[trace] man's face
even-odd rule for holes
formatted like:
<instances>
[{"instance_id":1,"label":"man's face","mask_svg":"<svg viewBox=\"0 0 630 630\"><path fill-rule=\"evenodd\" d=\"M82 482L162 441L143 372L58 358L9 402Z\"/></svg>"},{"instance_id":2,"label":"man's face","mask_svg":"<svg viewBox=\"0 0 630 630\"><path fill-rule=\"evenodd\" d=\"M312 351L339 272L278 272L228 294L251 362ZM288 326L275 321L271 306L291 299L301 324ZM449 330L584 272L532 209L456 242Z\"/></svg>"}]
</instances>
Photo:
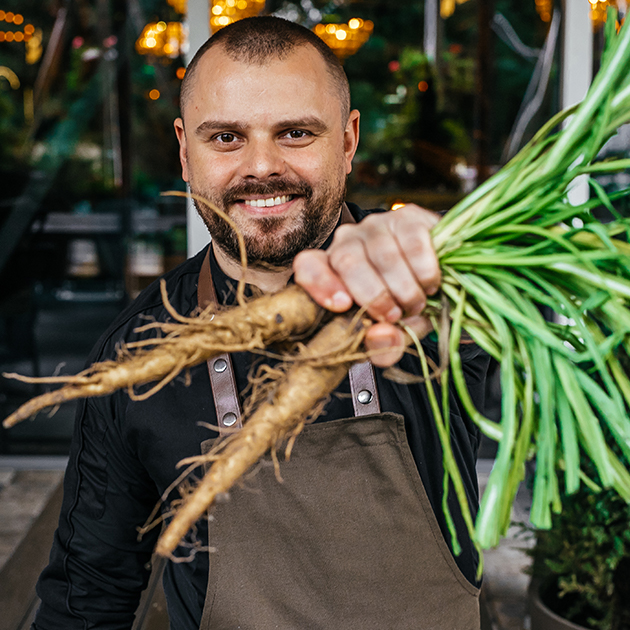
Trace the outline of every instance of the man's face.
<instances>
[{"instance_id":1,"label":"man's face","mask_svg":"<svg viewBox=\"0 0 630 630\"><path fill-rule=\"evenodd\" d=\"M301 249L320 247L336 224L345 192L345 183L358 142L358 112L353 111L347 123L342 118L340 98L324 62L311 46L299 46L284 60L273 59L263 65L252 65L230 59L218 45L206 53L197 67L191 92L183 113L185 124L179 119L175 121L184 180L189 182L191 191L208 199L229 215L244 236L250 264L265 263L286 268ZM215 245L234 260L239 260L238 244L233 230L204 204L196 203L197 207L211 234Z\"/></svg>"}]
</instances>

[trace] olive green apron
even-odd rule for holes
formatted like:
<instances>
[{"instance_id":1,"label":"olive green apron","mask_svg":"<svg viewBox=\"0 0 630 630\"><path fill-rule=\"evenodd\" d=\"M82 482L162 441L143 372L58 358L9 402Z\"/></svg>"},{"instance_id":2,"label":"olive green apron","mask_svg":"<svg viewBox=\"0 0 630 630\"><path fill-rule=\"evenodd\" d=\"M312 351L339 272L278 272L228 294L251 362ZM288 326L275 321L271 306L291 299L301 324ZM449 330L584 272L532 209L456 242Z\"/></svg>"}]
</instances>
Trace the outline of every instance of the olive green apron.
<instances>
[{"instance_id":1,"label":"olive green apron","mask_svg":"<svg viewBox=\"0 0 630 630\"><path fill-rule=\"evenodd\" d=\"M229 501L214 506L209 522L210 567L207 593L200 630L319 630L480 630L478 591L460 572L442 535L408 445L402 416L390 413L368 415L308 425L297 439L289 462L281 461L282 484L277 480L270 457L266 457L241 486L231 490ZM207 452L210 440L202 445Z\"/></svg>"}]
</instances>

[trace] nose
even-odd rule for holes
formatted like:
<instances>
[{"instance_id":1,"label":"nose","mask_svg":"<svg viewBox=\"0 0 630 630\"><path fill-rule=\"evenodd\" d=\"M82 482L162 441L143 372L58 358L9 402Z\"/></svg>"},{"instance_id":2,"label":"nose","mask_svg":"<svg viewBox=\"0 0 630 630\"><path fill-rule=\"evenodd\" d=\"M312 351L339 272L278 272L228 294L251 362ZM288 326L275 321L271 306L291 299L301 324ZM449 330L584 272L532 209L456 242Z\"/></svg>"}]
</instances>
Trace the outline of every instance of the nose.
<instances>
[{"instance_id":1,"label":"nose","mask_svg":"<svg viewBox=\"0 0 630 630\"><path fill-rule=\"evenodd\" d=\"M240 173L243 178L252 178L264 180L271 177L284 175L287 167L280 149L272 139L251 138L242 154L243 158L241 165Z\"/></svg>"}]
</instances>

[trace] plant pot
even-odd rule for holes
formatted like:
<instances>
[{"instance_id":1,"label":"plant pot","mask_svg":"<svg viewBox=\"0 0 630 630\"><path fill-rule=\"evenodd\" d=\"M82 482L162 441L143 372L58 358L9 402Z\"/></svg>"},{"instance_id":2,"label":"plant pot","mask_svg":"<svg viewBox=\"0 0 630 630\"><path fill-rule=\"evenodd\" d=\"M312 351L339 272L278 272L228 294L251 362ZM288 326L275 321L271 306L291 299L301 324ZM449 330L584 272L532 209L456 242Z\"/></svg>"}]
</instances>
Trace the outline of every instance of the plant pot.
<instances>
[{"instance_id":1,"label":"plant pot","mask_svg":"<svg viewBox=\"0 0 630 630\"><path fill-rule=\"evenodd\" d=\"M540 596L540 583L534 579L530 586L528 595L529 603L529 609L531 620L531 630L587 630L584 626L578 625L561 617L549 609L543 602Z\"/></svg>"}]
</instances>

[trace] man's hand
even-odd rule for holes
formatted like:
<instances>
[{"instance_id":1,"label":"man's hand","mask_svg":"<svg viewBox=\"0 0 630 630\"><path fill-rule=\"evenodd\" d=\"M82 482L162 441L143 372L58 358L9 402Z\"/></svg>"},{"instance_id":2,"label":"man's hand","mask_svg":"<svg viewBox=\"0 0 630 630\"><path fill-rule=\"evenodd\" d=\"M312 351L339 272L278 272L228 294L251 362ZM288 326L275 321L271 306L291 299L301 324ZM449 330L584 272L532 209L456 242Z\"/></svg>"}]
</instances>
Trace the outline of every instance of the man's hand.
<instances>
[{"instance_id":1,"label":"man's hand","mask_svg":"<svg viewBox=\"0 0 630 630\"><path fill-rule=\"evenodd\" d=\"M334 312L345 312L355 303L367 307L367 313L377 322L368 331L365 342L374 364L383 367L396 363L402 356L405 346L404 333L392 324L402 319L422 338L431 330L430 322L420 314L426 305L426 296L434 294L440 286L441 276L438 262L430 238L430 229L440 220L436 214L412 204L408 204L396 211L370 215L358 224L344 224L336 230L333 241L328 250L305 250L294 259L295 281L305 289L318 304Z\"/></svg>"}]
</instances>

